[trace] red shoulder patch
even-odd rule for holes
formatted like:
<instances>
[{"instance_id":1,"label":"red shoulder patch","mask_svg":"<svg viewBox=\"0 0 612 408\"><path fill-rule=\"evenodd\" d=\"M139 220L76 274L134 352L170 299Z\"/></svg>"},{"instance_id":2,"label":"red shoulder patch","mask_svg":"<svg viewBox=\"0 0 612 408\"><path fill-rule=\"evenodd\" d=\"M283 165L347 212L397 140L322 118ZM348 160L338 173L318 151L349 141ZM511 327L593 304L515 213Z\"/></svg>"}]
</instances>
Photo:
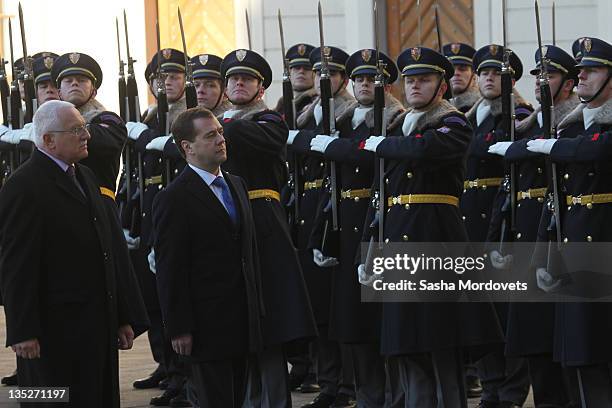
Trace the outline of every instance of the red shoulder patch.
<instances>
[{"instance_id":1,"label":"red shoulder patch","mask_svg":"<svg viewBox=\"0 0 612 408\"><path fill-rule=\"evenodd\" d=\"M592 136L591 141L597 141L599 139L600 133L596 133Z\"/></svg>"}]
</instances>

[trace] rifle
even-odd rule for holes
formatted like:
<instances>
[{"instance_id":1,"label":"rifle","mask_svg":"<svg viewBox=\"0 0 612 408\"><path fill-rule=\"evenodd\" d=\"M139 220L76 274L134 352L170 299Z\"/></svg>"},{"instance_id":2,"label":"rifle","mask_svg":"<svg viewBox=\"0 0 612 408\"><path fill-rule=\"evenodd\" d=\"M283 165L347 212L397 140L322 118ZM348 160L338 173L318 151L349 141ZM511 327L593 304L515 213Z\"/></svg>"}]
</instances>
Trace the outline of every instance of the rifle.
<instances>
[{"instance_id":1,"label":"rifle","mask_svg":"<svg viewBox=\"0 0 612 408\"><path fill-rule=\"evenodd\" d=\"M330 50L324 44L323 24L321 4L319 0L318 7L318 15L321 59L320 82L320 98L322 110L323 135L332 135L335 131L334 102L332 92L328 63ZM330 198L329 202L326 206L326 209L331 207L332 219L332 233L337 236L338 228L337 196L336 167L334 161L329 161L327 167L329 171L329 183ZM325 229L323 235L321 250L324 253L331 253L325 249L329 243L328 236L328 221L326 221Z\"/></svg>"},{"instance_id":2,"label":"rifle","mask_svg":"<svg viewBox=\"0 0 612 408\"><path fill-rule=\"evenodd\" d=\"M157 98L158 108L157 112L158 130L160 135L169 135L168 111L168 104L166 92L165 81L166 75L162 73L161 64L162 57L161 52L160 43L159 20L156 23L157 49ZM169 161L166 161L165 172L166 177L162 184L166 187L171 181L172 174Z\"/></svg>"},{"instance_id":3,"label":"rifle","mask_svg":"<svg viewBox=\"0 0 612 408\"><path fill-rule=\"evenodd\" d=\"M11 129L20 129L22 126L22 116L23 114L21 106L21 97L18 80L18 73L15 68L13 47L12 24L9 18L9 33L10 53L11 67L12 73L10 94L9 115L9 121ZM14 149L9 152L9 165L8 172L5 176L7 176L15 170L16 166L15 150Z\"/></svg>"},{"instance_id":4,"label":"rifle","mask_svg":"<svg viewBox=\"0 0 612 408\"><path fill-rule=\"evenodd\" d=\"M420 0L417 0L417 15L418 19L417 34L418 46L422 46L422 36L421 23L422 25L421 18L421 13Z\"/></svg>"},{"instance_id":5,"label":"rifle","mask_svg":"<svg viewBox=\"0 0 612 408\"><path fill-rule=\"evenodd\" d=\"M118 90L120 116L124 122L128 122L127 103L127 97L126 84L124 72L124 68L125 62L121 59L120 40L118 18L116 18L116 29L117 47L119 67ZM126 203L130 202L132 195L132 191L130 157L130 153L129 138L123 150L123 176L125 181Z\"/></svg>"},{"instance_id":6,"label":"rifle","mask_svg":"<svg viewBox=\"0 0 612 408\"><path fill-rule=\"evenodd\" d=\"M37 101L34 86L34 80L32 62L32 58L28 55L25 32L23 13L21 3L19 3L18 8L23 55L24 70L23 75L23 79L25 98L25 105L26 109L24 117L24 123L31 123L34 113L37 109Z\"/></svg>"},{"instance_id":7,"label":"rifle","mask_svg":"<svg viewBox=\"0 0 612 408\"><path fill-rule=\"evenodd\" d=\"M245 8L245 12L246 26L247 30L248 42L249 50L252 50L251 30L250 27L250 21L247 8L246 10Z\"/></svg>"},{"instance_id":8,"label":"rifle","mask_svg":"<svg viewBox=\"0 0 612 408\"><path fill-rule=\"evenodd\" d=\"M438 50L440 54L444 55L443 50L442 36L440 23L439 22L438 7L438 3L436 3L434 9L436 30L437 34ZM449 83L448 85L444 95L444 99L449 100L452 98L452 91Z\"/></svg>"},{"instance_id":9,"label":"rifle","mask_svg":"<svg viewBox=\"0 0 612 408\"><path fill-rule=\"evenodd\" d=\"M501 98L502 106L502 127L505 135L509 138L512 143L515 139L515 129L514 122L515 118L514 105L514 97L512 83L512 70L510 64L510 56L512 51L508 49L507 44L506 4L506 0L502 0L503 44L503 60L501 70L501 82L502 94ZM504 184L504 188L509 195L503 208L509 210L510 216L510 235L512 238L515 230L516 190L516 174L515 163L510 163L510 173L505 177ZM502 223L502 227L500 243L500 253L504 238L506 227L506 219Z\"/></svg>"},{"instance_id":10,"label":"rifle","mask_svg":"<svg viewBox=\"0 0 612 408\"><path fill-rule=\"evenodd\" d=\"M138 93L138 89L134 71L134 64L135 60L131 57L129 45L129 39L126 13L124 9L124 27L126 44L127 64L126 97L126 113L128 121L139 122L141 121L141 116ZM144 194L145 182L143 172L142 154L138 151L137 156L138 186L140 209L144 209ZM131 166L131 162L130 157L131 153L129 144L126 149L126 159ZM127 196L131 199L131 195Z\"/></svg>"},{"instance_id":11,"label":"rifle","mask_svg":"<svg viewBox=\"0 0 612 408\"><path fill-rule=\"evenodd\" d=\"M186 105L187 109L189 109L197 106L197 96L195 86L193 80L193 72L191 63L188 57L185 37L180 7L178 9L178 15L179 23L181 34L185 64L185 89L184 89L186 100Z\"/></svg>"},{"instance_id":12,"label":"rifle","mask_svg":"<svg viewBox=\"0 0 612 408\"><path fill-rule=\"evenodd\" d=\"M278 20L283 62L283 82L282 87L283 109L285 120L290 130L297 130L296 120L296 116L293 89L290 77L289 62L286 56L282 18L280 9L278 9ZM293 217L293 222L297 224L299 217L299 165L297 155L294 155L293 171L290 175L289 185L293 188L293 206L294 210Z\"/></svg>"},{"instance_id":13,"label":"rifle","mask_svg":"<svg viewBox=\"0 0 612 408\"><path fill-rule=\"evenodd\" d=\"M0 96L2 112L2 123L5 127L9 125L9 113L10 91L5 66L7 62L2 56L0 59Z\"/></svg>"},{"instance_id":14,"label":"rifle","mask_svg":"<svg viewBox=\"0 0 612 408\"><path fill-rule=\"evenodd\" d=\"M385 98L384 91L385 81L384 74L385 64L380 57L380 52L379 35L377 1L375 0L374 4L375 26L376 57L377 71L375 79L374 119L374 135L386 136L387 126L384 115L385 103ZM385 201L385 167L384 158L379 157L377 160L379 172L378 189L375 193L377 215L374 223L378 223L378 242L379 248L382 248L384 241L384 227Z\"/></svg>"},{"instance_id":15,"label":"rifle","mask_svg":"<svg viewBox=\"0 0 612 408\"><path fill-rule=\"evenodd\" d=\"M548 61L546 57L547 48L542 46L539 7L538 0L535 0L534 6L535 8L537 34L540 53L540 72L538 77L540 85L540 102L542 114L543 129L548 134L548 138L556 138L556 130L554 127L554 102L549 82L548 65ZM558 185L556 163L551 162L552 168L552 178L553 190L548 202L548 208L553 212L553 216L548 227L549 234L556 237L558 249L560 249L561 241L561 228L560 209Z\"/></svg>"}]
</instances>

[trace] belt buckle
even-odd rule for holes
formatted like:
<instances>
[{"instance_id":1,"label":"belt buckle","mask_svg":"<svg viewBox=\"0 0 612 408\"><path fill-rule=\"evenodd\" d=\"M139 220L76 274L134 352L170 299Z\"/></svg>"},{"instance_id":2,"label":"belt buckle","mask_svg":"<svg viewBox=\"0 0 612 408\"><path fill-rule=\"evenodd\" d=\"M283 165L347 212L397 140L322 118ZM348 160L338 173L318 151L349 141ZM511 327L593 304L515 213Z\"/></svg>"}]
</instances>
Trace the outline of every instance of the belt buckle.
<instances>
[{"instance_id":1,"label":"belt buckle","mask_svg":"<svg viewBox=\"0 0 612 408\"><path fill-rule=\"evenodd\" d=\"M582 203L582 196L574 197L576 196L572 197L572 204L574 205L578 204L581 205Z\"/></svg>"},{"instance_id":2,"label":"belt buckle","mask_svg":"<svg viewBox=\"0 0 612 408\"><path fill-rule=\"evenodd\" d=\"M527 190L526 192L522 192L522 198L525 199L531 199L531 190Z\"/></svg>"},{"instance_id":3,"label":"belt buckle","mask_svg":"<svg viewBox=\"0 0 612 408\"><path fill-rule=\"evenodd\" d=\"M352 198L351 195L351 190L349 189L350 190L346 190L344 191L345 197L346 198L350 198L348 199Z\"/></svg>"},{"instance_id":4,"label":"belt buckle","mask_svg":"<svg viewBox=\"0 0 612 408\"><path fill-rule=\"evenodd\" d=\"M397 205L401 204L401 196L395 196L397 197L392 197L392 201L393 205Z\"/></svg>"},{"instance_id":5,"label":"belt buckle","mask_svg":"<svg viewBox=\"0 0 612 408\"><path fill-rule=\"evenodd\" d=\"M478 180L470 180L472 181L468 181L468 184L470 188L477 188L478 186Z\"/></svg>"}]
</instances>

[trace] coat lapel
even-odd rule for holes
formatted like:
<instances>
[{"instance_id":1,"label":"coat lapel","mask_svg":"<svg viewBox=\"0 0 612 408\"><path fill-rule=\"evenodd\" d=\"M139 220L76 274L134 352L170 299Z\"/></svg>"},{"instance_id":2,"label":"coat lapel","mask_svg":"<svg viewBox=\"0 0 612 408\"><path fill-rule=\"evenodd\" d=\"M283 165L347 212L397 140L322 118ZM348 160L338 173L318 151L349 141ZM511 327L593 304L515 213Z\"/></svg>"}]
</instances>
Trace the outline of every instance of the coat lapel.
<instances>
[{"instance_id":1,"label":"coat lapel","mask_svg":"<svg viewBox=\"0 0 612 408\"><path fill-rule=\"evenodd\" d=\"M233 176L225 172L223 172L224 177L228 184L233 197L235 206L238 211L240 224L240 231L243 232L245 231L246 223L248 212L247 208L250 204L247 196L243 193L240 185L238 180Z\"/></svg>"},{"instance_id":2,"label":"coat lapel","mask_svg":"<svg viewBox=\"0 0 612 408\"><path fill-rule=\"evenodd\" d=\"M186 166L181 176L188 190L212 210L227 224L231 227L233 225L228 213L223 205L198 174L188 166Z\"/></svg>"},{"instance_id":3,"label":"coat lapel","mask_svg":"<svg viewBox=\"0 0 612 408\"><path fill-rule=\"evenodd\" d=\"M45 174L54 179L57 186L68 195L85 205L86 205L86 200L70 179L68 175L63 172L59 166L43 153L36 148L32 154L32 158L37 164L45 169L44 175Z\"/></svg>"}]
</instances>

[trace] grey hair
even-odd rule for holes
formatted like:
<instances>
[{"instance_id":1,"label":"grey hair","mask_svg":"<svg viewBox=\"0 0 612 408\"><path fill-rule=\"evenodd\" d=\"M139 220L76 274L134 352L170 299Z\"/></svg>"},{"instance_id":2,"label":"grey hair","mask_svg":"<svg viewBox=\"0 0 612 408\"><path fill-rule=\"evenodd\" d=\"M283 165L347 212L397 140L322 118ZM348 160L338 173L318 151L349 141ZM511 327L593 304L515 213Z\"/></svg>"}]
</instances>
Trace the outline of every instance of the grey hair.
<instances>
[{"instance_id":1,"label":"grey hair","mask_svg":"<svg viewBox=\"0 0 612 408\"><path fill-rule=\"evenodd\" d=\"M33 116L32 125L32 130L34 138L34 142L37 147L40 148L44 147L43 135L48 133L53 130L61 130L62 128L58 115L61 110L69 108L74 108L73 104L69 102L58 100L52 100L46 102L39 107Z\"/></svg>"}]
</instances>

